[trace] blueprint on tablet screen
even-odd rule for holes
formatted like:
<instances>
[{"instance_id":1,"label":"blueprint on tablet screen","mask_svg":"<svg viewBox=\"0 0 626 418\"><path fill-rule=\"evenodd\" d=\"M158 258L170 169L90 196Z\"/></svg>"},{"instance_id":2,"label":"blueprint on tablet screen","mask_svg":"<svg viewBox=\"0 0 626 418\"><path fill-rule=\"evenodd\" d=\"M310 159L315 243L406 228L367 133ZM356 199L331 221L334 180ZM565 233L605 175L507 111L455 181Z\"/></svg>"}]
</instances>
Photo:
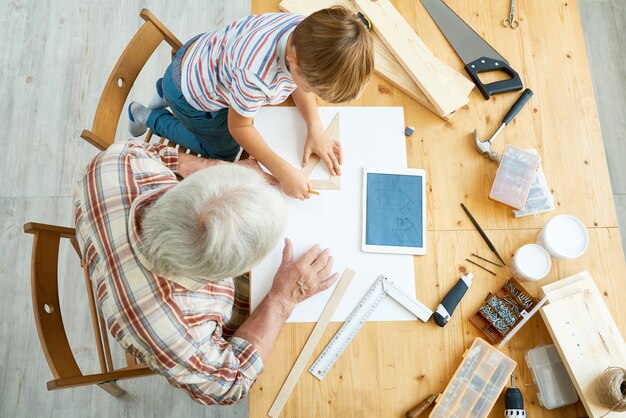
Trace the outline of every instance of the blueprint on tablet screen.
<instances>
[{"instance_id":1,"label":"blueprint on tablet screen","mask_svg":"<svg viewBox=\"0 0 626 418\"><path fill-rule=\"evenodd\" d=\"M418 176L372 173L367 173L366 227L366 245L375 245L411 247L423 247L422 224L422 178Z\"/></svg>"}]
</instances>

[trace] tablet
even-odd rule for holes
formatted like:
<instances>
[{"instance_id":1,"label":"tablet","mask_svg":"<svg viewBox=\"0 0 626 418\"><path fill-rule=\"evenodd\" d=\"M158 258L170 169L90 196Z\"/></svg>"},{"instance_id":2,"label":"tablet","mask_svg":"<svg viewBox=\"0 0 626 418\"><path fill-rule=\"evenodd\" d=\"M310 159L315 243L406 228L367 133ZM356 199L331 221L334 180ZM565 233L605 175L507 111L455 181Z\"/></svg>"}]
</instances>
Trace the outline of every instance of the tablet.
<instances>
[{"instance_id":1,"label":"tablet","mask_svg":"<svg viewBox=\"0 0 626 418\"><path fill-rule=\"evenodd\" d=\"M425 171L421 169L389 168L364 168L363 175L363 206L362 229L362 251L367 252L426 255L426 207L425 184Z\"/></svg>"}]
</instances>

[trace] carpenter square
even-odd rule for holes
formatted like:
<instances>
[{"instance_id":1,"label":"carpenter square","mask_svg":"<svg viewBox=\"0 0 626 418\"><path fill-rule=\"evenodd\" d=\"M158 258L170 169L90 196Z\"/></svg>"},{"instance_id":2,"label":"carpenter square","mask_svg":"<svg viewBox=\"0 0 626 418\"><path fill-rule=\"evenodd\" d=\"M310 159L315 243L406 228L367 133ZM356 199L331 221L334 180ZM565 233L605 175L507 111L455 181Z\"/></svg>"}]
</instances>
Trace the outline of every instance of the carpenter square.
<instances>
[{"instance_id":1,"label":"carpenter square","mask_svg":"<svg viewBox=\"0 0 626 418\"><path fill-rule=\"evenodd\" d=\"M428 321L433 313L430 309L414 298L407 295L393 284L393 282L385 276L381 274L376 280L363 297L342 326L337 332L310 368L309 372L314 376L321 381L332 367L345 349L357 334L376 308L385 297L389 296L424 322Z\"/></svg>"}]
</instances>

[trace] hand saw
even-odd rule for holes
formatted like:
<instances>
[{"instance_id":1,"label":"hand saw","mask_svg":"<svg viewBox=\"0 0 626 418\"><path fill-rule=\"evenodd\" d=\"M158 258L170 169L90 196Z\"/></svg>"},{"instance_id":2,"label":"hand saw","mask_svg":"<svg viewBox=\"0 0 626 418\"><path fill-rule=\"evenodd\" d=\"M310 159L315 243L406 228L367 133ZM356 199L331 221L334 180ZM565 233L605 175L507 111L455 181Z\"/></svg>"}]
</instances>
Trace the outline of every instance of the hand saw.
<instances>
[{"instance_id":1,"label":"hand saw","mask_svg":"<svg viewBox=\"0 0 626 418\"><path fill-rule=\"evenodd\" d=\"M517 72L511 68L507 61L480 36L464 21L441 0L420 0L457 54L465 64L465 69L484 97L488 100L491 95L520 90L524 87ZM497 71L499 70L508 75L510 79L497 81L483 85L478 74L484 72Z\"/></svg>"}]
</instances>

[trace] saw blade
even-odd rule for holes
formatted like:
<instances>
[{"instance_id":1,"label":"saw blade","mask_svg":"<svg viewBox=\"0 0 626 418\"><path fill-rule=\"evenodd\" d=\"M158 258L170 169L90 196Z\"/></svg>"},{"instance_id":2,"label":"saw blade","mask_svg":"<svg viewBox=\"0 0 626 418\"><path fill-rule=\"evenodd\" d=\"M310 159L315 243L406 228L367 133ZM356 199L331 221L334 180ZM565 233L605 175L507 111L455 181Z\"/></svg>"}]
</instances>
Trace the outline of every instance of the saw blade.
<instances>
[{"instance_id":1,"label":"saw blade","mask_svg":"<svg viewBox=\"0 0 626 418\"><path fill-rule=\"evenodd\" d=\"M503 61L509 63L448 6L441 0L420 0L457 54L466 65L483 57Z\"/></svg>"}]
</instances>

